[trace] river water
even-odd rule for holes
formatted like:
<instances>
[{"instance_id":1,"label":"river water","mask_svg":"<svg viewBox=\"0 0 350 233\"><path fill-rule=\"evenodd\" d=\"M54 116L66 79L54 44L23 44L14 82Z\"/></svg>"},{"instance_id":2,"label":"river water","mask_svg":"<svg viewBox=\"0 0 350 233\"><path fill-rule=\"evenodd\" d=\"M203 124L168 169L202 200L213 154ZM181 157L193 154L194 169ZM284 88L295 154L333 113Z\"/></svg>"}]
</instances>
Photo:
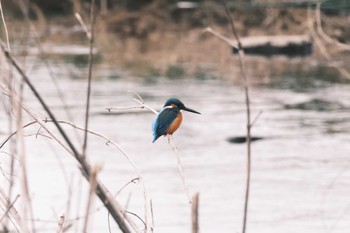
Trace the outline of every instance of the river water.
<instances>
[{"instance_id":1,"label":"river water","mask_svg":"<svg viewBox=\"0 0 350 233\"><path fill-rule=\"evenodd\" d=\"M132 100L135 96L127 91L134 91L142 97L147 105L159 111L168 97L178 97L189 107L199 111L201 115L184 112L182 127L173 135L181 158L184 174L190 194L199 193L199 221L201 233L222 232L241 232L242 225L246 168L246 144L229 143L228 138L245 136L246 119L243 87L238 83L225 79L208 77L204 78L187 77L179 79L161 77L149 79L131 77L107 65L97 65L95 69L92 90L89 128L113 140L125 150L143 177L147 198L152 200L154 232L178 233L191 231L191 211L178 170L175 154L167 139L162 137L156 143L152 143L151 125L155 115L147 109L123 109L137 104ZM350 120L350 85L330 70L320 65L314 65L308 70L293 70L271 75L267 81L252 85L250 90L252 106L252 118L260 115L254 124L252 134L263 139L252 143L252 178L247 227L249 233L293 233L297 232L320 233L349 233L350 221L350 162L349 158ZM25 129L25 141L30 193L32 198L34 224L38 232L51 232L56 230L59 216L63 214L72 225L68 232L81 232L87 203L88 186L80 175L74 159L51 139L44 136L34 136L40 127L33 125ZM84 126L84 114L86 82L86 67L77 66L69 61L59 60L50 61L53 73L64 95L73 119L68 117L45 67L34 58L28 65L29 74L39 91L60 120L72 121L79 126ZM101 166L99 178L128 210L144 219L144 202L142 185L139 181L122 187L137 176L135 170L124 156L105 139L89 134L87 155L90 162ZM97 198L91 210L90 221L90 232L108 232L108 215ZM25 103L43 119L46 115L29 90L25 89ZM63 124L71 139L80 147L83 133ZM19 173L16 172L15 191L20 193ZM112 232L119 232L118 227L111 222ZM2 126L6 127L6 115L2 114ZM122 108L109 112L105 109L110 107ZM132 215L135 222L142 228L142 223ZM7 137L6 130L2 130L1 138ZM151 226L151 214L148 210L148 221ZM7 171L6 163L2 161L1 166ZM31 118L25 117L25 122L30 122ZM16 208L22 209L19 201ZM1 151L9 150L6 146Z\"/></svg>"}]
</instances>

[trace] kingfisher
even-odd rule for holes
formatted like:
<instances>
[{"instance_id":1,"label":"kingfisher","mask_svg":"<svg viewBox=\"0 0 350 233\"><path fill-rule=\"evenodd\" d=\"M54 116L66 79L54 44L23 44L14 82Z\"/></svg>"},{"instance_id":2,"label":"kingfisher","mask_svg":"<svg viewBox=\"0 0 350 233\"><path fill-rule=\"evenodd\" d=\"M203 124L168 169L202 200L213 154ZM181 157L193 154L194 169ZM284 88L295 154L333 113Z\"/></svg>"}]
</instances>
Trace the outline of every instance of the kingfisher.
<instances>
[{"instance_id":1,"label":"kingfisher","mask_svg":"<svg viewBox=\"0 0 350 233\"><path fill-rule=\"evenodd\" d=\"M169 98L166 102L163 108L159 114L157 116L153 123L153 136L154 134L153 144L160 136L165 135L172 135L179 127L182 121L182 115L181 110L183 110L198 114L202 114L201 113L190 108L185 107L185 106L179 99L173 98Z\"/></svg>"}]
</instances>

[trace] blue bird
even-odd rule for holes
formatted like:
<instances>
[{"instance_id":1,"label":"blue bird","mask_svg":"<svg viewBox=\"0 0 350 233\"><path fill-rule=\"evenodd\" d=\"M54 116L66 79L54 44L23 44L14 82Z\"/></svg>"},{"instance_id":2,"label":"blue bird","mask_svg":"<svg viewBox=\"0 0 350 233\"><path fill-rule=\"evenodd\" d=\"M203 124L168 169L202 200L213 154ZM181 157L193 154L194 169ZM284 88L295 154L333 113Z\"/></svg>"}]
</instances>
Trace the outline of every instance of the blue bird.
<instances>
[{"instance_id":1,"label":"blue bird","mask_svg":"<svg viewBox=\"0 0 350 233\"><path fill-rule=\"evenodd\" d=\"M171 98L166 101L166 102L162 110L157 116L153 123L153 136L154 134L153 144L160 136L165 135L172 135L179 127L182 121L182 115L181 110L183 110L198 114L202 114L192 109L185 107L185 105L179 100L175 98Z\"/></svg>"}]
</instances>

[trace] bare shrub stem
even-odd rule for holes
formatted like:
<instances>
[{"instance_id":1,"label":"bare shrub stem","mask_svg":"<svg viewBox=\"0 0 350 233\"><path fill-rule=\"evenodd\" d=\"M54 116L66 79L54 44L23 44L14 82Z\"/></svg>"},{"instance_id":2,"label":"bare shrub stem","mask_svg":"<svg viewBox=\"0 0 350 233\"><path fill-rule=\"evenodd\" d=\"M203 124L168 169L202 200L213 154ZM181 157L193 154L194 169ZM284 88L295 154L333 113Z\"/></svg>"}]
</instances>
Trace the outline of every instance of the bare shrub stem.
<instances>
[{"instance_id":1,"label":"bare shrub stem","mask_svg":"<svg viewBox=\"0 0 350 233\"><path fill-rule=\"evenodd\" d=\"M199 210L198 212L199 206L199 194L197 191L192 197L192 229L192 233L199 233Z\"/></svg>"},{"instance_id":2,"label":"bare shrub stem","mask_svg":"<svg viewBox=\"0 0 350 233\"><path fill-rule=\"evenodd\" d=\"M0 9L1 17L5 32L7 47L7 48L10 52L10 50L9 36L7 26L3 12L3 9L1 0L0 1Z\"/></svg>"},{"instance_id":3,"label":"bare shrub stem","mask_svg":"<svg viewBox=\"0 0 350 233\"><path fill-rule=\"evenodd\" d=\"M79 163L83 172L84 178L89 179L91 173L91 169L89 164L84 160L82 160L81 156L78 152L66 133L63 129L59 124L56 118L48 106L42 98L39 93L31 82L29 78L18 63L12 56L10 52L6 48L1 40L1 47L6 56L10 62L16 69L25 82L33 93L46 112L53 121L54 124L67 144L72 153L74 157ZM97 181L96 193L104 204L118 225L122 232L127 233L131 232L125 220L133 227L136 232L140 232L135 224L131 219L124 215L121 207L113 198L108 191L103 185L100 181ZM49 131L43 122L41 120L41 125L48 131ZM34 118L39 123L41 119Z\"/></svg>"},{"instance_id":4,"label":"bare shrub stem","mask_svg":"<svg viewBox=\"0 0 350 233\"><path fill-rule=\"evenodd\" d=\"M58 223L58 227L56 233L63 233L64 227L65 217L63 214L62 217L61 215Z\"/></svg>"},{"instance_id":5,"label":"bare shrub stem","mask_svg":"<svg viewBox=\"0 0 350 233\"><path fill-rule=\"evenodd\" d=\"M0 218L0 223L2 223L2 222L7 216L13 206L20 196L18 194L13 201L8 205L6 210L5 210L3 214Z\"/></svg>"},{"instance_id":6,"label":"bare shrub stem","mask_svg":"<svg viewBox=\"0 0 350 233\"><path fill-rule=\"evenodd\" d=\"M89 214L93 204L95 194L94 196L97 184L97 173L99 172L100 168L99 166L94 166L92 169L91 175L90 178L90 187L88 199L86 210L85 218L83 228L83 233L87 233L88 231L88 226L90 214Z\"/></svg>"},{"instance_id":7,"label":"bare shrub stem","mask_svg":"<svg viewBox=\"0 0 350 233\"><path fill-rule=\"evenodd\" d=\"M250 104L249 89L247 77L246 72L244 55L244 50L240 41L240 39L236 31L233 18L232 17L227 6L226 2L224 0L226 13L229 19L230 23L232 32L234 36L237 41L240 66L241 74L243 82L245 93L246 115L246 133L247 141L246 139L247 151L247 161L246 168L247 170L245 196L244 205L243 220L242 229L242 233L246 233L248 213L249 196L250 192L251 170L251 125L252 127L251 121Z\"/></svg>"},{"instance_id":8,"label":"bare shrub stem","mask_svg":"<svg viewBox=\"0 0 350 233\"><path fill-rule=\"evenodd\" d=\"M86 129L88 128L89 118L90 100L91 94L91 82L92 78L93 60L93 50L94 42L96 17L95 8L95 0L91 0L90 3L90 31L88 39L89 39L89 49L88 70L88 76L87 95L86 102L85 123L85 128ZM84 138L82 154L83 158L86 156L87 142L88 135L86 130L85 130L84 133Z\"/></svg>"},{"instance_id":9,"label":"bare shrub stem","mask_svg":"<svg viewBox=\"0 0 350 233\"><path fill-rule=\"evenodd\" d=\"M24 231L21 224L22 221L20 216L17 211L13 205L14 201L12 202L11 201L9 197L5 194L4 190L0 187L0 207L5 210L5 209L8 210L6 216L8 217L4 219L9 219L9 220L15 228L17 232L21 233L24 232ZM7 204L10 203L10 205ZM8 207L11 206L11 208Z\"/></svg>"},{"instance_id":10,"label":"bare shrub stem","mask_svg":"<svg viewBox=\"0 0 350 233\"><path fill-rule=\"evenodd\" d=\"M236 40L235 43L223 36L213 31L212 29L208 28L206 30L216 36L230 45L238 49L239 60L241 75L244 87L245 96L246 114L246 135L247 157L246 170L247 168L246 185L244 199L243 223L242 226L242 233L246 233L248 213L249 196L250 192L251 172L251 129L253 124L251 122L250 101L249 90L249 86L247 77L246 72L244 55L244 50L234 24L234 21L231 15L225 0L223 2L227 16L229 19L230 24L232 33Z\"/></svg>"},{"instance_id":11,"label":"bare shrub stem","mask_svg":"<svg viewBox=\"0 0 350 233\"><path fill-rule=\"evenodd\" d=\"M190 204L192 203L191 196L190 198L190 193L187 185L186 182L183 172L182 168L182 164L180 158L179 152L173 139L172 135L167 135L168 137L168 141L172 148L175 153L177 161L179 174L180 174L184 189L186 193L189 203Z\"/></svg>"}]
</instances>

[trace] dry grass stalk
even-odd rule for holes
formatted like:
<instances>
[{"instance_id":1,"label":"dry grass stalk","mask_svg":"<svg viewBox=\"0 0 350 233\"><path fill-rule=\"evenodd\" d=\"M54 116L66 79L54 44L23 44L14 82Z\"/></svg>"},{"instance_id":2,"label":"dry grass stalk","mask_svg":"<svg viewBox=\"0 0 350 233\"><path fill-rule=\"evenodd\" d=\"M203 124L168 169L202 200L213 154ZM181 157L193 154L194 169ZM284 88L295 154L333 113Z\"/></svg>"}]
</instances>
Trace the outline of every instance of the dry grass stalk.
<instances>
[{"instance_id":1,"label":"dry grass stalk","mask_svg":"<svg viewBox=\"0 0 350 233\"><path fill-rule=\"evenodd\" d=\"M224 0L225 8L231 27L232 33L237 41L238 46L238 50L240 65L241 75L243 82L245 93L246 115L246 126L247 134L246 132L247 142L246 141L247 149L247 166L246 187L245 194L244 209L243 224L242 229L242 233L246 232L247 219L248 215L248 209L250 189L251 163L251 129L252 125L251 122L250 105L249 86L246 73L244 54L244 50L240 41L240 39L236 31L233 18L232 17L227 6L226 2Z\"/></svg>"},{"instance_id":2,"label":"dry grass stalk","mask_svg":"<svg viewBox=\"0 0 350 233\"><path fill-rule=\"evenodd\" d=\"M5 32L7 47L7 48L10 52L9 34L8 31L7 26L3 12L3 8L2 5L1 0L0 1L0 9L1 17Z\"/></svg>"},{"instance_id":3,"label":"dry grass stalk","mask_svg":"<svg viewBox=\"0 0 350 233\"><path fill-rule=\"evenodd\" d=\"M24 232L30 232L30 228L27 219L34 219L32 206L30 194L29 189L28 176L26 158L26 152L24 140L24 135L22 126L23 124L22 110L21 106L23 102L23 90L24 82L22 78L18 85L19 97L17 102L10 100L10 101L14 110L14 115L15 113L16 120L15 124L18 129L16 135L16 144L18 153L20 160L19 159L20 165L20 178L22 197L23 204L22 211L22 220L21 224ZM17 93L12 84L8 83L9 90L11 96ZM31 232L36 233L35 224L33 220L31 223ZM7 41L7 51L10 52L9 40ZM3 17L2 19L4 24L6 25ZM4 82L11 82L11 80L7 80ZM29 10L26 8L26 13ZM6 39L8 40L8 34ZM1 11L2 13L2 6Z\"/></svg>"},{"instance_id":4,"label":"dry grass stalk","mask_svg":"<svg viewBox=\"0 0 350 233\"><path fill-rule=\"evenodd\" d=\"M88 68L88 81L87 90L86 95L87 93L86 102L85 121L85 125L84 138L82 152L82 157L85 158L86 154L87 144L88 134L86 130L88 128L89 118L90 101L91 93L91 82L92 78L93 60L93 48L94 44L95 28L96 19L95 6L95 0L91 0L90 3L90 34L89 32L90 37L88 37L89 41L89 47Z\"/></svg>"},{"instance_id":5,"label":"dry grass stalk","mask_svg":"<svg viewBox=\"0 0 350 233\"><path fill-rule=\"evenodd\" d=\"M154 232L154 219L153 204L151 199L150 201L150 206L151 214L152 224L150 230L152 233Z\"/></svg>"},{"instance_id":6,"label":"dry grass stalk","mask_svg":"<svg viewBox=\"0 0 350 233\"><path fill-rule=\"evenodd\" d=\"M248 209L250 189L251 165L251 129L252 125L251 120L250 105L249 86L247 77L246 72L244 55L244 50L241 43L235 27L234 21L227 6L226 1L223 1L225 8L226 13L230 24L232 33L235 38L237 45L241 75L244 87L245 93L246 115L246 134L247 142L246 140L247 150L247 162L246 167L247 165L246 187L245 191L244 208L243 216L242 233L246 232L247 219L248 215ZM231 46L233 46L232 41L224 37L225 36L218 35L209 30L212 34L223 40Z\"/></svg>"},{"instance_id":7,"label":"dry grass stalk","mask_svg":"<svg viewBox=\"0 0 350 233\"><path fill-rule=\"evenodd\" d=\"M106 145L112 145L119 150L128 161L134 169L136 174L137 174L137 178L134 179L129 182L134 182L136 179L140 181L142 185L144 198L146 204L145 205L145 215L147 216L147 212L148 207L146 201L148 200L145 186L143 178L141 174L130 157L123 148L110 138L107 137L97 132L87 129L87 132L93 135L101 138L105 140L106 141ZM23 128L25 128L37 123L44 129L47 131L47 127L46 123L50 122L54 122L51 120L47 120L49 119L42 120L38 118L29 111L27 107L23 105L22 108L30 114L36 121L31 122L23 126ZM58 136L51 132L48 132L52 138L56 141L58 141L60 145L64 147L67 151L73 155L71 151L64 143L59 140ZM74 124L70 122L64 121L58 121L58 123L68 125L76 129L83 131L85 131L85 129ZM1 148L9 141L11 137L15 135L17 131L12 133L0 144L0 148ZM145 218L146 226L147 229L147 218Z\"/></svg>"},{"instance_id":8,"label":"dry grass stalk","mask_svg":"<svg viewBox=\"0 0 350 233\"><path fill-rule=\"evenodd\" d=\"M20 233L24 232L24 229L23 231L21 223L22 221L20 215L19 216L18 212L13 205L9 209L9 202L11 206L11 202L8 196L6 196L5 191L0 188L0 207L5 210L6 209L8 209L5 220L8 219L12 224L16 230L16 231Z\"/></svg>"},{"instance_id":9,"label":"dry grass stalk","mask_svg":"<svg viewBox=\"0 0 350 233\"><path fill-rule=\"evenodd\" d=\"M31 82L29 78L23 70L17 61L12 57L11 53L7 50L2 41L1 42L1 47L6 56L10 62L18 72L28 86L51 119L66 143L67 143L67 147L63 142L61 145L64 145L64 149L68 147L75 159L79 162L84 175L87 180L90 176L91 171L90 166L86 161L81 159L81 156L76 149L63 129L59 124L56 118L48 106L42 98L39 93ZM104 187L100 181L98 181L96 193L109 211L110 211L112 216L122 231L123 232L131 232L125 220L133 227L136 232L139 232L135 224L131 219L124 215L121 207L113 198L109 193L107 189ZM44 128L49 131L43 122L27 109L23 109L32 115L37 122ZM3 90L6 90L6 87L2 86ZM57 141L60 142L60 140Z\"/></svg>"},{"instance_id":10,"label":"dry grass stalk","mask_svg":"<svg viewBox=\"0 0 350 233\"><path fill-rule=\"evenodd\" d=\"M90 183L90 188L87 205L86 210L85 219L83 227L83 233L87 233L88 231L88 226L90 214L89 214L93 204L95 194L94 196L94 194L96 190L97 184L97 175L100 170L100 166L97 166L97 165L93 167L92 170L89 183Z\"/></svg>"},{"instance_id":11,"label":"dry grass stalk","mask_svg":"<svg viewBox=\"0 0 350 233\"><path fill-rule=\"evenodd\" d=\"M192 197L192 233L199 233L199 216L198 212L199 206L199 194L197 191Z\"/></svg>"},{"instance_id":12,"label":"dry grass stalk","mask_svg":"<svg viewBox=\"0 0 350 233\"><path fill-rule=\"evenodd\" d=\"M10 202L10 203L7 207L3 214L0 218L0 223L2 223L5 219L6 217L7 219L9 212L10 214L10 210L14 207L13 206L16 202L20 196L18 194L12 202Z\"/></svg>"},{"instance_id":13,"label":"dry grass stalk","mask_svg":"<svg viewBox=\"0 0 350 233\"><path fill-rule=\"evenodd\" d=\"M27 219L30 219L31 208L31 201L29 189L27 169L26 158L26 152L25 147L23 130L22 125L22 108L20 107L23 100L21 94L19 102L20 101L21 102L15 104L15 108L17 113L16 120L16 124L18 129L16 134L17 142L18 154L20 158L20 177L22 197L23 201L22 222L22 227L24 230L24 232L30 232L29 228L27 224ZM33 226L33 231L34 233L35 229Z\"/></svg>"},{"instance_id":14,"label":"dry grass stalk","mask_svg":"<svg viewBox=\"0 0 350 233\"><path fill-rule=\"evenodd\" d=\"M16 143L15 139L12 139L9 146L10 150L11 157L9 166L10 168L10 173L8 193L8 201L7 206L8 210L10 210L12 205L10 202L10 200L12 196L14 180L15 155L16 153ZM2 76L3 74L3 79L7 80L8 84L8 88L11 92L13 87L12 78L12 73L7 63L5 58L1 52L0 57L0 69ZM9 106L5 107L6 113L8 117L8 128L9 132L13 132L13 115L11 111L13 107L13 101L11 97L8 102ZM10 49L9 35L3 11L1 0L0 1L0 9L1 17L4 28L6 39L7 48L10 52L11 47ZM8 219L9 218L5 218L4 221L1 220L0 222L3 222L3 224L5 230L7 229ZM6 215L3 216L7 216L7 213Z\"/></svg>"},{"instance_id":15,"label":"dry grass stalk","mask_svg":"<svg viewBox=\"0 0 350 233\"><path fill-rule=\"evenodd\" d=\"M45 66L54 85L57 92L59 98L63 105L65 111L69 120L74 123L74 118L70 110L66 101L62 90L56 79L51 67L49 63L46 59L47 55L41 43L40 38L41 38L36 27L31 20L28 14L27 4L23 0L19 0L19 5L23 15L30 29L31 34L32 33L35 44L39 51L41 60ZM40 21L45 21L44 15L40 18L44 19ZM76 132L76 136L79 140L79 136Z\"/></svg>"},{"instance_id":16,"label":"dry grass stalk","mask_svg":"<svg viewBox=\"0 0 350 233\"><path fill-rule=\"evenodd\" d=\"M177 161L179 173L180 173L181 178L184 188L185 191L188 199L190 205L192 203L189 190L187 185L186 182L183 172L182 168L182 164L180 158L179 152L177 148L175 143L174 142L172 135L167 135L169 144L171 145L173 150L175 153Z\"/></svg>"},{"instance_id":17,"label":"dry grass stalk","mask_svg":"<svg viewBox=\"0 0 350 233\"><path fill-rule=\"evenodd\" d=\"M64 231L63 232L64 228L65 217L63 214L62 217L61 215L58 223L58 227L56 233L63 233Z\"/></svg>"}]
</instances>

